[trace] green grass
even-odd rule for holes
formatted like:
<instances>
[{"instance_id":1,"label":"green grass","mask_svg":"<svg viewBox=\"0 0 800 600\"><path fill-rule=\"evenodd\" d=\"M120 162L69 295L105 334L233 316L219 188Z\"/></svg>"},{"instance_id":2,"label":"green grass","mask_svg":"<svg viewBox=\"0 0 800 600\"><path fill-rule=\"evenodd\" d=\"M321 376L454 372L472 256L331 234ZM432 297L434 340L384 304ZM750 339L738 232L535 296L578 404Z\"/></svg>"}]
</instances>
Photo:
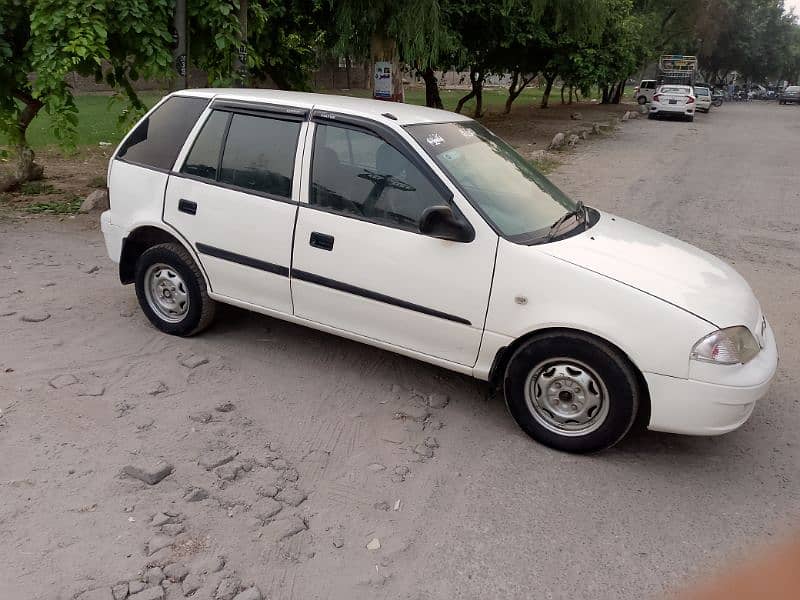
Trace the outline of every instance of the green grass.
<instances>
[{"instance_id":1,"label":"green grass","mask_svg":"<svg viewBox=\"0 0 800 600\"><path fill-rule=\"evenodd\" d=\"M29 195L35 195L50 194L55 192L55 189L53 185L43 181L32 181L23 183L20 187L20 191L24 194Z\"/></svg>"},{"instance_id":2,"label":"green grass","mask_svg":"<svg viewBox=\"0 0 800 600\"><path fill-rule=\"evenodd\" d=\"M106 95L88 94L75 96L78 111L77 146L96 146L101 142L108 142L114 145L118 143L132 124L128 123L119 128L118 119L124 106L123 102L115 102L109 106L110 97ZM55 146L56 141L50 130L51 118L42 110L30 125L27 134L28 141L34 150ZM140 97L148 107L153 105L163 94L156 92L141 92ZM8 144L8 139L0 133L0 146Z\"/></svg>"},{"instance_id":3,"label":"green grass","mask_svg":"<svg viewBox=\"0 0 800 600\"><path fill-rule=\"evenodd\" d=\"M33 203L25 207L26 212L36 214L46 214L67 215L76 214L84 199L76 195L72 195L61 200L57 200Z\"/></svg>"}]
</instances>

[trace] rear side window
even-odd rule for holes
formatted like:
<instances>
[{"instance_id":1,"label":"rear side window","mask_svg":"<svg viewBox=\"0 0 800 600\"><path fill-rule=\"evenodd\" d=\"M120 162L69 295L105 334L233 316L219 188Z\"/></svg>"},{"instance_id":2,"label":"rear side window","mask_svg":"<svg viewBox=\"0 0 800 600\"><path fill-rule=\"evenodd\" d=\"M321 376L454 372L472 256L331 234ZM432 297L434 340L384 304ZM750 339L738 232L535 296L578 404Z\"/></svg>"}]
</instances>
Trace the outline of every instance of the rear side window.
<instances>
[{"instance_id":1,"label":"rear side window","mask_svg":"<svg viewBox=\"0 0 800 600\"><path fill-rule=\"evenodd\" d=\"M182 169L183 173L213 180L217 179L217 173L223 137L231 114L226 112L213 111L195 141Z\"/></svg>"},{"instance_id":2,"label":"rear side window","mask_svg":"<svg viewBox=\"0 0 800 600\"><path fill-rule=\"evenodd\" d=\"M209 102L207 99L173 96L164 102L138 125L119 150L117 157L142 165L165 170L171 169L190 131Z\"/></svg>"},{"instance_id":3,"label":"rear side window","mask_svg":"<svg viewBox=\"0 0 800 600\"><path fill-rule=\"evenodd\" d=\"M220 182L266 194L286 198L291 198L293 170L299 132L301 124L297 122L242 114L233 114L228 133L218 177Z\"/></svg>"}]
</instances>

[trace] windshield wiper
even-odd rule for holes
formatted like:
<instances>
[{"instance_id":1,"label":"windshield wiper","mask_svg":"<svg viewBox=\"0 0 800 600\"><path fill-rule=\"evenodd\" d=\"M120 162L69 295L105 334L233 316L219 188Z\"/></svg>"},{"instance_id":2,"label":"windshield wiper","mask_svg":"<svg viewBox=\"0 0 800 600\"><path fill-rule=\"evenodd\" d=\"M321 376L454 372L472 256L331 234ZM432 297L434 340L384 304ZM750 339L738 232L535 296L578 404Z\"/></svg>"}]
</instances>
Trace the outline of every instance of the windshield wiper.
<instances>
[{"instance_id":1,"label":"windshield wiper","mask_svg":"<svg viewBox=\"0 0 800 600\"><path fill-rule=\"evenodd\" d=\"M588 226L588 213L586 208L580 199L573 210L567 212L558 219L551 227L547 236L547 240L550 241L555 237L558 231L566 220L572 217L576 217L583 221L585 230Z\"/></svg>"}]
</instances>

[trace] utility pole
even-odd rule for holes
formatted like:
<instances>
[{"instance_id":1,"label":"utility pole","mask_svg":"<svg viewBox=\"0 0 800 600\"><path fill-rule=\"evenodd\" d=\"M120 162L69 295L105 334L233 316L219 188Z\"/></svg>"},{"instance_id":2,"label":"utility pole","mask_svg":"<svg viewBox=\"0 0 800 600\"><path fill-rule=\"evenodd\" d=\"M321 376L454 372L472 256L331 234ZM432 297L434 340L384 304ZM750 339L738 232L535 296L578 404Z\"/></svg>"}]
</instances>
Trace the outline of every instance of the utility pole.
<instances>
[{"instance_id":1,"label":"utility pole","mask_svg":"<svg viewBox=\"0 0 800 600\"><path fill-rule=\"evenodd\" d=\"M234 68L237 87L247 87L248 83L247 62L247 42L248 38L247 29L247 22L248 0L240 0L239 5L239 45L236 56L234 58Z\"/></svg>"},{"instance_id":2,"label":"utility pole","mask_svg":"<svg viewBox=\"0 0 800 600\"><path fill-rule=\"evenodd\" d=\"M173 34L173 64L177 75L174 85L175 89L186 89L188 86L188 45L186 0L176 0L172 36Z\"/></svg>"}]
</instances>

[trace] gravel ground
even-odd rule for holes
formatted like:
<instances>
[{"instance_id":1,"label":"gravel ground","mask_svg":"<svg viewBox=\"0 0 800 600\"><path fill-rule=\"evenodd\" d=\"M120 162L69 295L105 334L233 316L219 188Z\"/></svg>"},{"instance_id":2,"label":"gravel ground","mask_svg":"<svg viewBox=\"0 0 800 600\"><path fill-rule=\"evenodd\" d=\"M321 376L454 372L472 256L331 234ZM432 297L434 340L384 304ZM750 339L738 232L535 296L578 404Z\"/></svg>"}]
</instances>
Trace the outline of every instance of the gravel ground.
<instances>
[{"instance_id":1,"label":"gravel ground","mask_svg":"<svg viewBox=\"0 0 800 600\"><path fill-rule=\"evenodd\" d=\"M499 399L487 399L487 386L440 369L354 343L233 308L222 309L213 328L198 338L178 339L157 333L138 310L132 288L120 286L93 220L4 217L0 227L0 598L108 600L161 598L274 599L631 598L654 597L797 527L800 511L798 490L800 357L796 336L800 311L800 190L796 173L800 112L795 106L727 105L690 123L637 120L625 123L616 135L589 141L564 157L552 178L577 198L689 241L735 264L758 294L778 336L782 363L771 392L740 431L714 439L639 432L611 451L586 458L561 454L535 444L518 430Z\"/></svg>"}]
</instances>

